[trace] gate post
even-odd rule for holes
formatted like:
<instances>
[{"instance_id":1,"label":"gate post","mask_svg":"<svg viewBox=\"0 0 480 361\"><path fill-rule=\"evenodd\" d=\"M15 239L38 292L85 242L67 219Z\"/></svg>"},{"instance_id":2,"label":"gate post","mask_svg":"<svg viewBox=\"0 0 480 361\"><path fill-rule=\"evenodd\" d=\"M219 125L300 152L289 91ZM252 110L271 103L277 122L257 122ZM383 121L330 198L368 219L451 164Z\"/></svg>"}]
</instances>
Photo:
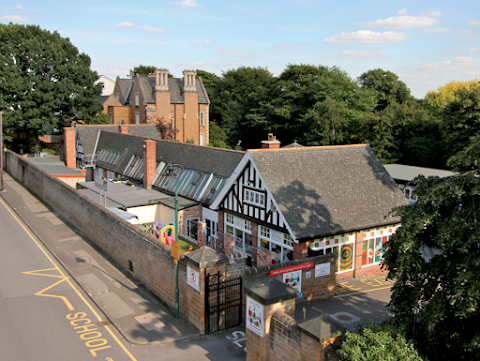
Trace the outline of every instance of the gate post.
<instances>
[{"instance_id":1,"label":"gate post","mask_svg":"<svg viewBox=\"0 0 480 361\"><path fill-rule=\"evenodd\" d=\"M295 314L295 298L299 296L299 292L293 288L273 278L256 282L245 286L244 290L246 295L246 313L245 317L246 335L247 361L269 361L269 340L270 324L273 313L279 309L292 316Z\"/></svg>"},{"instance_id":2,"label":"gate post","mask_svg":"<svg viewBox=\"0 0 480 361\"><path fill-rule=\"evenodd\" d=\"M205 313L206 299L206 274L213 274L219 272L223 276L225 273L225 266L229 260L227 256L207 246L191 252L185 255L187 263L187 289L185 293L185 299L181 302L188 302L189 305L188 320L198 328L201 334L206 333L206 317Z\"/></svg>"}]
</instances>

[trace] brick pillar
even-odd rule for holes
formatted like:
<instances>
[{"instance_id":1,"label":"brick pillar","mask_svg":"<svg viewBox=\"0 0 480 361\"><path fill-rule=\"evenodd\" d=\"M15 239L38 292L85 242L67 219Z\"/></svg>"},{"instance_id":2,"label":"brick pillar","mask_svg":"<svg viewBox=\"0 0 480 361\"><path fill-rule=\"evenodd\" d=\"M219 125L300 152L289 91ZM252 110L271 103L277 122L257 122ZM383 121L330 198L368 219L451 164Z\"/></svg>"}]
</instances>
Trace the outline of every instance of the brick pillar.
<instances>
[{"instance_id":1,"label":"brick pillar","mask_svg":"<svg viewBox=\"0 0 480 361\"><path fill-rule=\"evenodd\" d=\"M224 254L232 254L234 251L234 235L229 233L225 233L224 236Z\"/></svg>"},{"instance_id":2,"label":"brick pillar","mask_svg":"<svg viewBox=\"0 0 480 361\"><path fill-rule=\"evenodd\" d=\"M206 240L205 231L206 227L206 223L201 221L198 221L197 224L197 236L198 246L201 247L205 246Z\"/></svg>"},{"instance_id":3,"label":"brick pillar","mask_svg":"<svg viewBox=\"0 0 480 361\"><path fill-rule=\"evenodd\" d=\"M261 247L260 246L257 250L256 266L259 267L261 266L273 264L273 262L276 258L276 253Z\"/></svg>"},{"instance_id":4,"label":"brick pillar","mask_svg":"<svg viewBox=\"0 0 480 361\"><path fill-rule=\"evenodd\" d=\"M150 189L155 177L156 173L156 142L151 140L147 140L143 142L143 154L144 164L143 184L145 188Z\"/></svg>"},{"instance_id":5,"label":"brick pillar","mask_svg":"<svg viewBox=\"0 0 480 361\"><path fill-rule=\"evenodd\" d=\"M308 246L306 242L301 242L299 243L294 243L293 246L294 250L293 254L293 258L294 260L306 258L308 257Z\"/></svg>"},{"instance_id":6,"label":"brick pillar","mask_svg":"<svg viewBox=\"0 0 480 361\"><path fill-rule=\"evenodd\" d=\"M75 169L77 167L76 162L76 146L75 129L74 127L70 127L68 128L64 128L64 135L65 157L65 162L67 167Z\"/></svg>"},{"instance_id":7,"label":"brick pillar","mask_svg":"<svg viewBox=\"0 0 480 361\"><path fill-rule=\"evenodd\" d=\"M119 125L119 133L124 134L129 134L129 131L128 126L124 125Z\"/></svg>"},{"instance_id":8,"label":"brick pillar","mask_svg":"<svg viewBox=\"0 0 480 361\"><path fill-rule=\"evenodd\" d=\"M363 245L363 241L365 237L365 233L361 231L357 232L356 231L355 244L355 248L354 277L356 277L358 272L358 275L360 275L362 268L362 263Z\"/></svg>"},{"instance_id":9,"label":"brick pillar","mask_svg":"<svg viewBox=\"0 0 480 361\"><path fill-rule=\"evenodd\" d=\"M246 310L245 314L247 361L271 361L269 340L270 332L270 325L273 313L278 310L280 310L290 315L294 315L295 311L295 298L298 297L298 291L273 278L259 281L244 287L246 298Z\"/></svg>"}]
</instances>

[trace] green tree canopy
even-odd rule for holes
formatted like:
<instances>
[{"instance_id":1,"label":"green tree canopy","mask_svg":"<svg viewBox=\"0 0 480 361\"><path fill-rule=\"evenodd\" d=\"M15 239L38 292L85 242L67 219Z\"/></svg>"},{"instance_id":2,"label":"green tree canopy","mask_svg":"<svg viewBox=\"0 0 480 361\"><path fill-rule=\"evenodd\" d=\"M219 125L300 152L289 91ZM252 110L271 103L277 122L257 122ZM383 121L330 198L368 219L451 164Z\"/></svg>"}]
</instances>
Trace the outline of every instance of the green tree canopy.
<instances>
[{"instance_id":1,"label":"green tree canopy","mask_svg":"<svg viewBox=\"0 0 480 361\"><path fill-rule=\"evenodd\" d=\"M142 76L148 76L148 74L153 73L155 72L156 68L155 66L151 65L137 65L139 66L135 66L131 69L130 70L128 75L131 79L135 79L136 75L138 74ZM169 76L170 78L170 73Z\"/></svg>"},{"instance_id":2,"label":"green tree canopy","mask_svg":"<svg viewBox=\"0 0 480 361\"><path fill-rule=\"evenodd\" d=\"M79 53L77 48L67 38L63 38L56 32L52 33L37 26L12 24L6 25L0 24L0 109L4 111L3 121L5 133L16 127L28 132L31 145L38 144L38 134L42 134L54 128L62 127L65 120L70 119L89 119L100 111L103 106L95 99L101 94L102 84L93 84L98 78L98 74L90 69L91 62L89 56L83 53Z\"/></svg>"},{"instance_id":3,"label":"green tree canopy","mask_svg":"<svg viewBox=\"0 0 480 361\"><path fill-rule=\"evenodd\" d=\"M470 146L451 160L457 168L464 172L454 176L440 179L433 177L427 179L422 176L414 180L417 186L416 193L420 198L414 205L397 208L394 213L402 217L402 226L388 243L385 255L385 263L389 270L389 278L395 280L389 307L395 316L395 322L410 331L410 336L417 338L417 346L436 360L450 360L455 359L478 360L480 353L480 264L480 172L477 167L480 159L478 138L474 138ZM416 323L417 332L412 332L412 322ZM471 159L461 159L467 154Z\"/></svg>"}]
</instances>

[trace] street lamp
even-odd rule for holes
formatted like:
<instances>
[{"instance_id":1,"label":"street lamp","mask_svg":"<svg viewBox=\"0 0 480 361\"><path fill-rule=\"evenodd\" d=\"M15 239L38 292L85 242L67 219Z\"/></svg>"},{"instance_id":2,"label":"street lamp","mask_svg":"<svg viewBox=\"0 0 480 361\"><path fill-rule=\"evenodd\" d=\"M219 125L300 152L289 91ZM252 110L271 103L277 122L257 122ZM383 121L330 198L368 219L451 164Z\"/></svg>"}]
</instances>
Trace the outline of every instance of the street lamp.
<instances>
[{"instance_id":1,"label":"street lamp","mask_svg":"<svg viewBox=\"0 0 480 361\"><path fill-rule=\"evenodd\" d=\"M178 276L178 260L175 260L175 315L175 319L179 319L179 299ZM179 164L173 164L169 163L167 166L167 171L164 176L175 176L177 179L185 170L183 166ZM178 236L179 232L178 219L178 185L175 188L175 241L178 245ZM174 170L174 167L180 167L182 170L178 176Z\"/></svg>"}]
</instances>

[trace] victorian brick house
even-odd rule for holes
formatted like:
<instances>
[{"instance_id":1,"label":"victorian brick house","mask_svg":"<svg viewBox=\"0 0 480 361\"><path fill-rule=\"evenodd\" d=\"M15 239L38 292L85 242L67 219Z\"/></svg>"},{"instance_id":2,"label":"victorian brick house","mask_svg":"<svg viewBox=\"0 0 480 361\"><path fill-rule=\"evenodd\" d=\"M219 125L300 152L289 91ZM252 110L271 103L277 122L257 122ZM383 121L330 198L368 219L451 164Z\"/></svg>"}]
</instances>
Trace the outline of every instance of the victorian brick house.
<instances>
[{"instance_id":1,"label":"victorian brick house","mask_svg":"<svg viewBox=\"0 0 480 361\"><path fill-rule=\"evenodd\" d=\"M169 70L161 68L146 76L137 75L135 79L121 79L117 77L113 94L121 104L109 106L107 111L112 124L154 124L158 122L163 122L165 127L173 129L170 140L192 143L198 145L207 145L209 141L209 99L201 78L196 78L196 70L185 70L183 79L177 78L169 78Z\"/></svg>"}]
</instances>

